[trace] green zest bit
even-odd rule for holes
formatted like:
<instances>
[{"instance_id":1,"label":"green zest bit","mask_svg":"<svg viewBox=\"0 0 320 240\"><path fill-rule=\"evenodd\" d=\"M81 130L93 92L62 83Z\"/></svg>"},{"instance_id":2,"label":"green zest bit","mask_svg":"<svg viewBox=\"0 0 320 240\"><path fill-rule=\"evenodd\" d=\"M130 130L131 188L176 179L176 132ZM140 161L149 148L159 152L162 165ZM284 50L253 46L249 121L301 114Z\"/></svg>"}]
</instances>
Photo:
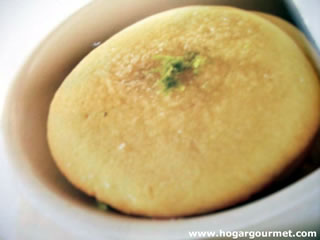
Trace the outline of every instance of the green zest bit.
<instances>
[{"instance_id":1,"label":"green zest bit","mask_svg":"<svg viewBox=\"0 0 320 240\"><path fill-rule=\"evenodd\" d=\"M96 205L97 203L97 208L101 210L106 211L108 210L108 205L104 203L97 201Z\"/></svg>"},{"instance_id":2,"label":"green zest bit","mask_svg":"<svg viewBox=\"0 0 320 240\"><path fill-rule=\"evenodd\" d=\"M178 75L183 72L187 70L192 69L194 74L197 74L200 66L205 62L205 58L201 56L195 52L189 52L182 56L155 56L155 59L161 60L162 66L156 71L159 71L161 75L159 82L163 85L164 92L167 92L173 88L181 88L182 84L178 79Z\"/></svg>"}]
</instances>

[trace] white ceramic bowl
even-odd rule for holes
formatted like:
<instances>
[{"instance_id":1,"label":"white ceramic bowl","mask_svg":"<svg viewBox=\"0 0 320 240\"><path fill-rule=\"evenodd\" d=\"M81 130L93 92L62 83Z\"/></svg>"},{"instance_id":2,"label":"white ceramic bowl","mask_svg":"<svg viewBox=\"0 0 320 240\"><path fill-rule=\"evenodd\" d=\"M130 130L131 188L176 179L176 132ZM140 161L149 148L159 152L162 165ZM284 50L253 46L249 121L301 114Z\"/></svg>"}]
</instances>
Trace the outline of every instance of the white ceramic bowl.
<instances>
[{"instance_id":1,"label":"white ceramic bowl","mask_svg":"<svg viewBox=\"0 0 320 240\"><path fill-rule=\"evenodd\" d=\"M21 183L21 188L31 202L45 214L58 223L65 225L71 232L75 232L89 239L154 239L187 239L189 231L249 230L274 229L313 228L320 220L319 202L320 196L320 188L316 187L320 179L320 170L316 171L293 184L273 194L258 200L227 210L200 216L170 220L155 220L131 217L111 212L104 212L97 209L92 200L88 198L72 187L58 171L49 152L46 139L46 123L49 103L59 85L77 62L89 52L94 42L103 41L124 27L144 17L163 10L188 4L231 3L236 1L212 1L200 0L182 1L174 0L152 1L123 1L95 1L85 7L67 20L45 39L31 56L20 71L12 86L6 102L4 115L7 156L13 167ZM262 9L272 11L273 7L268 5L256 6L257 1L237 1L237 6L258 10ZM264 1L272 5L274 1Z\"/></svg>"}]
</instances>

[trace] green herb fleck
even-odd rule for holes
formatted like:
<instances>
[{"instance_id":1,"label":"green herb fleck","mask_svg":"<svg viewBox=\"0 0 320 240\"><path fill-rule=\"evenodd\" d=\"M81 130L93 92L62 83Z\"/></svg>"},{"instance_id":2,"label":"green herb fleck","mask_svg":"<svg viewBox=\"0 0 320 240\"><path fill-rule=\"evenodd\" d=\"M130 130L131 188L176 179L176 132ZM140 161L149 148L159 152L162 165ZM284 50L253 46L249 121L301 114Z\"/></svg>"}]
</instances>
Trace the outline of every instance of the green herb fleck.
<instances>
[{"instance_id":1,"label":"green herb fleck","mask_svg":"<svg viewBox=\"0 0 320 240\"><path fill-rule=\"evenodd\" d=\"M106 211L108 210L108 205L104 203L97 201L96 205L97 203L97 208L101 210Z\"/></svg>"},{"instance_id":2,"label":"green herb fleck","mask_svg":"<svg viewBox=\"0 0 320 240\"><path fill-rule=\"evenodd\" d=\"M161 77L159 81L163 86L164 92L167 92L173 88L178 88L183 89L183 86L179 80L178 75L184 71L192 69L194 74L197 74L201 65L205 62L205 58L201 56L195 52L189 52L182 56L162 56L164 55L155 56L155 60L156 59L162 60L161 61L162 66L157 70L161 73Z\"/></svg>"}]
</instances>

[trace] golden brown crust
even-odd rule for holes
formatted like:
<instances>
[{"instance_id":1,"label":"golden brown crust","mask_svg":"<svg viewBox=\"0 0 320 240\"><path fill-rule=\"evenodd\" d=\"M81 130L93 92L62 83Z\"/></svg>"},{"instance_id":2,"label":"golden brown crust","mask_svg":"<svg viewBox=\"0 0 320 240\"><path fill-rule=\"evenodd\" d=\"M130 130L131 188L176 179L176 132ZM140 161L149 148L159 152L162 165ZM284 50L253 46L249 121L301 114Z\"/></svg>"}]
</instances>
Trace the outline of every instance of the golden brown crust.
<instances>
[{"instance_id":1,"label":"golden brown crust","mask_svg":"<svg viewBox=\"0 0 320 240\"><path fill-rule=\"evenodd\" d=\"M120 32L93 51L74 69L58 90L51 104L48 122L48 142L57 165L72 183L87 193L123 212L136 215L163 217L172 217L198 214L227 207L244 200L261 189L284 171L305 148L311 140L319 125L320 97L318 80L309 62L291 38L276 26L252 13L237 9L220 7L186 7L165 12L146 19ZM160 55L183 56L188 51L197 52L207 59L197 75L187 70L182 76L185 91L173 91L168 95L163 94L156 83L160 75L152 70L160 64L153 56Z\"/></svg>"},{"instance_id":2,"label":"golden brown crust","mask_svg":"<svg viewBox=\"0 0 320 240\"><path fill-rule=\"evenodd\" d=\"M299 31L295 26L284 20L278 17L273 15L260 12L253 12L259 16L260 16L269 21L277 26L292 38L295 42L300 48L309 60L310 61L312 61L312 52L316 50L313 47L309 42L302 32Z\"/></svg>"}]
</instances>

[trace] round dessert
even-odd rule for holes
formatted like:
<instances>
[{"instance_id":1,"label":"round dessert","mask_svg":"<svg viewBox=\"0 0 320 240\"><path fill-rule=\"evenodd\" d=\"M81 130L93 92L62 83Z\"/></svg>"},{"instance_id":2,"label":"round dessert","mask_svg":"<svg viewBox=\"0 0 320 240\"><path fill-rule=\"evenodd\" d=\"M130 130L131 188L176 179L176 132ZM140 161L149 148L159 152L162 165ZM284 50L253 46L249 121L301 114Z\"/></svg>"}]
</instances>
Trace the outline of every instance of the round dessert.
<instances>
[{"instance_id":1,"label":"round dessert","mask_svg":"<svg viewBox=\"0 0 320 240\"><path fill-rule=\"evenodd\" d=\"M314 137L320 123L320 90L319 81L311 65L298 45L281 29L269 21L248 11L227 7L203 6L191 6L167 11L147 18L119 32L93 51L81 61L60 86L51 103L48 120L48 141L53 156L59 168L71 183L84 192L126 214L159 217L173 217L194 215L228 207L245 200L262 189L292 166Z\"/></svg>"}]
</instances>

